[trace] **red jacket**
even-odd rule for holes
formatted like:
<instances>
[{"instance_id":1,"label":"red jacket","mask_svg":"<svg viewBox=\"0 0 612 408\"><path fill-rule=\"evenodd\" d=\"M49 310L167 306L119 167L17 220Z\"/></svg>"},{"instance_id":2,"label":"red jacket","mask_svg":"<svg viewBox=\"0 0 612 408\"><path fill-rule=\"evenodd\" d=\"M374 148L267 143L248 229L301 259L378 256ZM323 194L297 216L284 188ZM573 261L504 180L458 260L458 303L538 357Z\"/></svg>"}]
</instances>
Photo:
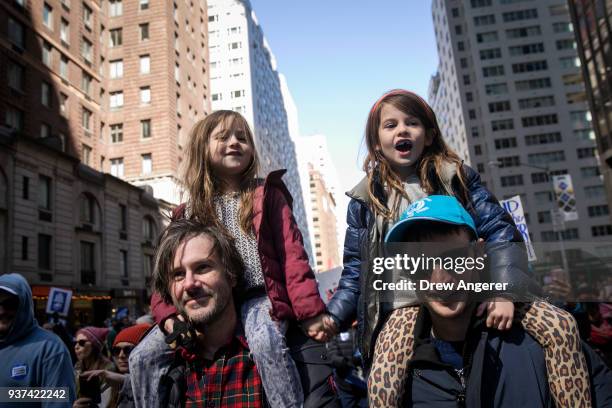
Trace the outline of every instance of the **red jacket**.
<instances>
[{"instance_id":1,"label":"red jacket","mask_svg":"<svg viewBox=\"0 0 612 408\"><path fill-rule=\"evenodd\" d=\"M320 296L314 274L308 263L308 257L304 247L301 233L292 214L292 196L281 179L286 170L278 170L270 173L262 185L257 187L254 193L254 214L253 221L267 293L272 305L271 316L278 320L286 320L295 319L300 321L319 315L325 311L325 306ZM169 316L176 313L174 306L165 304L156 292L151 298L151 309L156 321L159 323ZM172 219L183 218L185 213L185 203L174 209Z\"/></svg>"}]
</instances>

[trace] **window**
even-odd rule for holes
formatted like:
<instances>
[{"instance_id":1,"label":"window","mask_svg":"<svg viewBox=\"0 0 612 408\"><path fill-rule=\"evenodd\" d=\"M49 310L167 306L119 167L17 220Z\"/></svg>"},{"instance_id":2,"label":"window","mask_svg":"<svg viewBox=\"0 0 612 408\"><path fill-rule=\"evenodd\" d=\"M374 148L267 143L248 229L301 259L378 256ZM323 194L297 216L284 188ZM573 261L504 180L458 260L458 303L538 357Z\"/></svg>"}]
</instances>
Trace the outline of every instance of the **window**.
<instances>
[{"instance_id":1,"label":"window","mask_svg":"<svg viewBox=\"0 0 612 408\"><path fill-rule=\"evenodd\" d=\"M609 215L609 207L606 205L597 205L595 206L590 206L587 208L589 217L592 217L605 216Z\"/></svg>"},{"instance_id":2,"label":"window","mask_svg":"<svg viewBox=\"0 0 612 408\"><path fill-rule=\"evenodd\" d=\"M141 128L141 137L144 138L150 138L151 136L151 121L150 119L140 120Z\"/></svg>"},{"instance_id":3,"label":"window","mask_svg":"<svg viewBox=\"0 0 612 408\"><path fill-rule=\"evenodd\" d=\"M517 91L523 91L530 90L547 88L551 88L552 84L550 78L538 78L536 79L524 80L515 82L515 86Z\"/></svg>"},{"instance_id":4,"label":"window","mask_svg":"<svg viewBox=\"0 0 612 408\"><path fill-rule=\"evenodd\" d=\"M119 204L120 216L120 231L127 231L127 208L124 204Z\"/></svg>"},{"instance_id":5,"label":"window","mask_svg":"<svg viewBox=\"0 0 612 408\"><path fill-rule=\"evenodd\" d=\"M548 174L545 172L537 172L531 174L531 179L533 184L536 184L548 182L549 180Z\"/></svg>"},{"instance_id":6,"label":"window","mask_svg":"<svg viewBox=\"0 0 612 408\"><path fill-rule=\"evenodd\" d=\"M140 73L143 74L149 74L150 72L150 56L148 55L141 55L140 58Z\"/></svg>"},{"instance_id":7,"label":"window","mask_svg":"<svg viewBox=\"0 0 612 408\"><path fill-rule=\"evenodd\" d=\"M504 187L519 186L524 184L522 175L512 175L508 176L502 176L500 179L502 187Z\"/></svg>"},{"instance_id":8,"label":"window","mask_svg":"<svg viewBox=\"0 0 612 408\"><path fill-rule=\"evenodd\" d=\"M532 43L534 44L529 44L509 47L510 56L517 56L533 54L540 53L544 53L544 47L543 43Z\"/></svg>"},{"instance_id":9,"label":"window","mask_svg":"<svg viewBox=\"0 0 612 408\"><path fill-rule=\"evenodd\" d=\"M571 22L555 22L557 23L553 23L553 30L556 34L557 33L573 32L573 27Z\"/></svg>"},{"instance_id":10,"label":"window","mask_svg":"<svg viewBox=\"0 0 612 408\"><path fill-rule=\"evenodd\" d=\"M149 216L145 216L143 220L143 221L142 227L143 226L142 232L144 241L152 242L155 240L156 236L156 228L154 220Z\"/></svg>"},{"instance_id":11,"label":"window","mask_svg":"<svg viewBox=\"0 0 612 408\"><path fill-rule=\"evenodd\" d=\"M508 138L496 139L494 143L495 143L495 147L497 150L517 147L517 139L514 137L510 137Z\"/></svg>"},{"instance_id":12,"label":"window","mask_svg":"<svg viewBox=\"0 0 612 408\"><path fill-rule=\"evenodd\" d=\"M149 0L139 0L140 11L141 10L147 10L149 7Z\"/></svg>"},{"instance_id":13,"label":"window","mask_svg":"<svg viewBox=\"0 0 612 408\"><path fill-rule=\"evenodd\" d=\"M96 281L95 270L95 245L89 242L81 241L80 244L80 254L81 280L81 284L90 285L95 285Z\"/></svg>"},{"instance_id":14,"label":"window","mask_svg":"<svg viewBox=\"0 0 612 408\"><path fill-rule=\"evenodd\" d=\"M586 197L591 198L602 197L605 195L605 191L603 186L601 185L597 185L599 186L590 186L584 187L584 189Z\"/></svg>"},{"instance_id":15,"label":"window","mask_svg":"<svg viewBox=\"0 0 612 408\"><path fill-rule=\"evenodd\" d=\"M581 167L580 169L582 178L586 178L597 177L601 176L601 173L599 167L595 166L590 166L586 167Z\"/></svg>"},{"instance_id":16,"label":"window","mask_svg":"<svg viewBox=\"0 0 612 408\"><path fill-rule=\"evenodd\" d=\"M117 29L113 29L109 30L109 34L110 42L109 46L112 47L117 47L122 45L122 28L115 28Z\"/></svg>"},{"instance_id":17,"label":"window","mask_svg":"<svg viewBox=\"0 0 612 408\"><path fill-rule=\"evenodd\" d=\"M110 73L110 78L114 79L123 77L123 62L124 61L120 60L109 61Z\"/></svg>"},{"instance_id":18,"label":"window","mask_svg":"<svg viewBox=\"0 0 612 408\"><path fill-rule=\"evenodd\" d=\"M573 56L569 57L562 57L559 59L561 67L564 68L573 68L580 67L581 63L579 57L576 57Z\"/></svg>"},{"instance_id":19,"label":"window","mask_svg":"<svg viewBox=\"0 0 612 408\"><path fill-rule=\"evenodd\" d=\"M490 113L502 112L506 111L510 111L511 109L510 101L501 101L497 102L493 102L488 104L488 108Z\"/></svg>"},{"instance_id":20,"label":"window","mask_svg":"<svg viewBox=\"0 0 612 408\"><path fill-rule=\"evenodd\" d=\"M485 91L487 95L493 95L504 94L508 93L508 88L506 83L499 83L495 84L489 84L485 85Z\"/></svg>"},{"instance_id":21,"label":"window","mask_svg":"<svg viewBox=\"0 0 612 408\"><path fill-rule=\"evenodd\" d=\"M525 136L525 141L527 146L543 144L558 143L562 142L561 132L551 132L553 133L548 133L529 135Z\"/></svg>"},{"instance_id":22,"label":"window","mask_svg":"<svg viewBox=\"0 0 612 408\"><path fill-rule=\"evenodd\" d=\"M563 4L559 5L549 6L549 11L551 16L565 15L569 14L569 12L567 4Z\"/></svg>"},{"instance_id":23,"label":"window","mask_svg":"<svg viewBox=\"0 0 612 408\"><path fill-rule=\"evenodd\" d=\"M455 34L457 35L461 35L462 33L462 29L461 25L456 25L455 28Z\"/></svg>"},{"instance_id":24,"label":"window","mask_svg":"<svg viewBox=\"0 0 612 408\"><path fill-rule=\"evenodd\" d=\"M474 151L475 155L482 155L482 149L480 145L475 145L474 147Z\"/></svg>"},{"instance_id":25,"label":"window","mask_svg":"<svg viewBox=\"0 0 612 408\"><path fill-rule=\"evenodd\" d=\"M514 73L520 73L538 71L549 69L548 68L546 59L541 61L536 61L521 63L512 64L512 69Z\"/></svg>"},{"instance_id":26,"label":"window","mask_svg":"<svg viewBox=\"0 0 612 408\"><path fill-rule=\"evenodd\" d=\"M22 183L22 198L25 200L29 200L29 192L30 178L26 176L23 176Z\"/></svg>"},{"instance_id":27,"label":"window","mask_svg":"<svg viewBox=\"0 0 612 408\"><path fill-rule=\"evenodd\" d=\"M501 58L502 54L501 53L501 49L499 48L492 48L494 49L489 49L481 50L480 53L480 59L483 60L487 60L492 59Z\"/></svg>"},{"instance_id":28,"label":"window","mask_svg":"<svg viewBox=\"0 0 612 408\"><path fill-rule=\"evenodd\" d=\"M148 40L149 38L149 24L147 23L142 23L144 24L139 24L140 40L143 41Z\"/></svg>"},{"instance_id":29,"label":"window","mask_svg":"<svg viewBox=\"0 0 612 408\"><path fill-rule=\"evenodd\" d=\"M120 250L119 263L119 268L121 275L122 278L127 278L129 277L128 272L128 254L126 250Z\"/></svg>"},{"instance_id":30,"label":"window","mask_svg":"<svg viewBox=\"0 0 612 408\"><path fill-rule=\"evenodd\" d=\"M50 177L39 175L39 189L38 204L39 208L50 211L51 209L51 185L52 181Z\"/></svg>"},{"instance_id":31,"label":"window","mask_svg":"<svg viewBox=\"0 0 612 408\"><path fill-rule=\"evenodd\" d=\"M47 138L51 136L51 129L49 125L44 123L42 123L40 127L40 138L42 139Z\"/></svg>"},{"instance_id":32,"label":"window","mask_svg":"<svg viewBox=\"0 0 612 408\"><path fill-rule=\"evenodd\" d=\"M12 61L13 60L8 60L8 86L14 90L22 92L24 89L24 77L25 69L20 65Z\"/></svg>"},{"instance_id":33,"label":"window","mask_svg":"<svg viewBox=\"0 0 612 408\"><path fill-rule=\"evenodd\" d=\"M510 29L506 29L506 35L508 39L522 38L541 35L541 30L539 26L529 26L531 27L526 27Z\"/></svg>"},{"instance_id":34,"label":"window","mask_svg":"<svg viewBox=\"0 0 612 408\"><path fill-rule=\"evenodd\" d=\"M51 45L45 41L43 41L42 52L42 63L48 67L52 67L52 51L53 49Z\"/></svg>"},{"instance_id":35,"label":"window","mask_svg":"<svg viewBox=\"0 0 612 408\"><path fill-rule=\"evenodd\" d=\"M146 86L148 87L141 87L140 90L140 100L141 104L149 104L151 101L151 92L150 87Z\"/></svg>"},{"instance_id":36,"label":"window","mask_svg":"<svg viewBox=\"0 0 612 408\"><path fill-rule=\"evenodd\" d=\"M577 46L575 41L572 39L563 39L561 40L557 40L556 42L556 46L557 50L575 50Z\"/></svg>"},{"instance_id":37,"label":"window","mask_svg":"<svg viewBox=\"0 0 612 408\"><path fill-rule=\"evenodd\" d=\"M12 18L10 16L8 19L8 38L11 43L21 49L25 49L25 30L23 25Z\"/></svg>"},{"instance_id":38,"label":"window","mask_svg":"<svg viewBox=\"0 0 612 408\"><path fill-rule=\"evenodd\" d=\"M519 108L522 109L539 108L544 107L555 106L554 96L541 96L543 97L538 97L519 99Z\"/></svg>"},{"instance_id":39,"label":"window","mask_svg":"<svg viewBox=\"0 0 612 408\"><path fill-rule=\"evenodd\" d=\"M502 13L502 17L504 22L509 22L530 19L534 19L538 17L537 9L528 9L524 10L520 10Z\"/></svg>"},{"instance_id":40,"label":"window","mask_svg":"<svg viewBox=\"0 0 612 408\"><path fill-rule=\"evenodd\" d=\"M82 126L85 131L86 136L91 136L92 123L92 112L85 108L83 108L82 113Z\"/></svg>"},{"instance_id":41,"label":"window","mask_svg":"<svg viewBox=\"0 0 612 408\"><path fill-rule=\"evenodd\" d=\"M491 14L490 15L486 15L474 17L474 22L475 26L479 26L490 25L495 24L495 15Z\"/></svg>"},{"instance_id":42,"label":"window","mask_svg":"<svg viewBox=\"0 0 612 408\"><path fill-rule=\"evenodd\" d=\"M471 0L471 6L472 8L476 8L490 6L492 5L492 0Z\"/></svg>"},{"instance_id":43,"label":"window","mask_svg":"<svg viewBox=\"0 0 612 408\"><path fill-rule=\"evenodd\" d=\"M149 152L149 154L143 154L141 155L142 161L142 174L146 175L151 173L152 171L152 156Z\"/></svg>"},{"instance_id":44,"label":"window","mask_svg":"<svg viewBox=\"0 0 612 408\"><path fill-rule=\"evenodd\" d=\"M63 79L68 80L68 70L69 62L68 58L62 55L60 59L60 75Z\"/></svg>"},{"instance_id":45,"label":"window","mask_svg":"<svg viewBox=\"0 0 612 408\"><path fill-rule=\"evenodd\" d=\"M469 111L468 109L468 115L469 119L473 120L476 119L476 111L474 109L470 109Z\"/></svg>"},{"instance_id":46,"label":"window","mask_svg":"<svg viewBox=\"0 0 612 408\"><path fill-rule=\"evenodd\" d=\"M498 76L502 76L505 74L503 65L499 65L497 66L483 67L483 76L486 77Z\"/></svg>"},{"instance_id":47,"label":"window","mask_svg":"<svg viewBox=\"0 0 612 408\"><path fill-rule=\"evenodd\" d=\"M596 226L592 226L591 228L591 232L593 237L602 236L612 235L612 225L600 225Z\"/></svg>"},{"instance_id":48,"label":"window","mask_svg":"<svg viewBox=\"0 0 612 408\"><path fill-rule=\"evenodd\" d=\"M119 143L123 141L123 125L124 124L121 123L117 124L112 124L110 125L110 129L111 143Z\"/></svg>"},{"instance_id":49,"label":"window","mask_svg":"<svg viewBox=\"0 0 612 408\"><path fill-rule=\"evenodd\" d=\"M470 83L470 76L466 74L467 75L463 75L463 81L464 85L469 85Z\"/></svg>"},{"instance_id":50,"label":"window","mask_svg":"<svg viewBox=\"0 0 612 408\"><path fill-rule=\"evenodd\" d=\"M552 151L554 152L534 153L528 155L528 163L532 165L545 165L552 162L558 162L565 161L565 156L564 151Z\"/></svg>"},{"instance_id":51,"label":"window","mask_svg":"<svg viewBox=\"0 0 612 408\"><path fill-rule=\"evenodd\" d=\"M492 32L478 33L476 36L478 44L479 43L484 43L493 42L498 40L498 35L497 31L490 31Z\"/></svg>"},{"instance_id":52,"label":"window","mask_svg":"<svg viewBox=\"0 0 612 408\"><path fill-rule=\"evenodd\" d=\"M10 128L18 131L23 129L23 113L21 110L14 108L10 106L7 106L5 114L5 124Z\"/></svg>"},{"instance_id":53,"label":"window","mask_svg":"<svg viewBox=\"0 0 612 408\"><path fill-rule=\"evenodd\" d=\"M46 3L44 3L43 8L43 23L48 29L53 30L53 8Z\"/></svg>"},{"instance_id":54,"label":"window","mask_svg":"<svg viewBox=\"0 0 612 408\"><path fill-rule=\"evenodd\" d=\"M116 177L123 177L124 175L124 163L123 158L116 158L110 160L111 166L111 175L115 176Z\"/></svg>"},{"instance_id":55,"label":"window","mask_svg":"<svg viewBox=\"0 0 612 408\"><path fill-rule=\"evenodd\" d=\"M461 68L467 68L468 66L468 62L467 58L461 58L460 60L460 64Z\"/></svg>"},{"instance_id":56,"label":"window","mask_svg":"<svg viewBox=\"0 0 612 408\"><path fill-rule=\"evenodd\" d=\"M579 148L575 151L577 151L577 156L579 159L583 158L587 158L596 157L596 148L594 147L588 147L586 148Z\"/></svg>"},{"instance_id":57,"label":"window","mask_svg":"<svg viewBox=\"0 0 612 408\"><path fill-rule=\"evenodd\" d=\"M508 156L504 157L499 157L497 161L499 169L500 168L516 167L520 166L520 156Z\"/></svg>"},{"instance_id":58,"label":"window","mask_svg":"<svg viewBox=\"0 0 612 408\"><path fill-rule=\"evenodd\" d=\"M82 38L81 49L81 55L85 61L89 62L89 63L93 62L93 46L91 42L84 38Z\"/></svg>"},{"instance_id":59,"label":"window","mask_svg":"<svg viewBox=\"0 0 612 408\"><path fill-rule=\"evenodd\" d=\"M70 31L69 22L63 18L61 19L60 30L60 37L61 41L67 44L71 43L70 42Z\"/></svg>"},{"instance_id":60,"label":"window","mask_svg":"<svg viewBox=\"0 0 612 408\"><path fill-rule=\"evenodd\" d=\"M82 147L82 162L86 165L90 166L91 160L92 149L88 146L83 144Z\"/></svg>"},{"instance_id":61,"label":"window","mask_svg":"<svg viewBox=\"0 0 612 408\"><path fill-rule=\"evenodd\" d=\"M464 51L465 49L464 42L462 41L458 41L457 43L457 47L459 51Z\"/></svg>"},{"instance_id":62,"label":"window","mask_svg":"<svg viewBox=\"0 0 612 408\"><path fill-rule=\"evenodd\" d=\"M555 114L547 114L545 115L541 115L521 118L523 127L541 126L546 125L554 124L558 123L558 116Z\"/></svg>"},{"instance_id":63,"label":"window","mask_svg":"<svg viewBox=\"0 0 612 408\"><path fill-rule=\"evenodd\" d=\"M83 71L82 73L82 77L81 88L84 93L89 96L91 96L91 86L93 78L90 75Z\"/></svg>"},{"instance_id":64,"label":"window","mask_svg":"<svg viewBox=\"0 0 612 408\"><path fill-rule=\"evenodd\" d=\"M44 81L41 84L41 104L47 108L51 107L51 85Z\"/></svg>"},{"instance_id":65,"label":"window","mask_svg":"<svg viewBox=\"0 0 612 408\"><path fill-rule=\"evenodd\" d=\"M457 8L452 8L451 13L452 11L452 17L456 18L459 17L459 9Z\"/></svg>"},{"instance_id":66,"label":"window","mask_svg":"<svg viewBox=\"0 0 612 408\"><path fill-rule=\"evenodd\" d=\"M121 16L123 12L122 1L123 0L109 0L109 11L110 17L114 17Z\"/></svg>"},{"instance_id":67,"label":"window","mask_svg":"<svg viewBox=\"0 0 612 408\"><path fill-rule=\"evenodd\" d=\"M504 119L500 120L497 120L491 121L492 130L494 131L498 131L509 130L514 129L514 124L513 119Z\"/></svg>"},{"instance_id":68,"label":"window","mask_svg":"<svg viewBox=\"0 0 612 408\"><path fill-rule=\"evenodd\" d=\"M21 260L28 260L28 241L29 241L28 237L24 236L22 236L21 245Z\"/></svg>"},{"instance_id":69,"label":"window","mask_svg":"<svg viewBox=\"0 0 612 408\"><path fill-rule=\"evenodd\" d=\"M50 235L42 234L38 234L38 268L44 270L51 270L51 264L52 266L51 257L52 250L51 247L51 242L52 238Z\"/></svg>"},{"instance_id":70,"label":"window","mask_svg":"<svg viewBox=\"0 0 612 408\"><path fill-rule=\"evenodd\" d=\"M93 13L91 8L89 7L84 3L83 4L83 20L85 27L91 30L93 21Z\"/></svg>"},{"instance_id":71,"label":"window","mask_svg":"<svg viewBox=\"0 0 612 408\"><path fill-rule=\"evenodd\" d=\"M122 107L124 103L123 92L121 91L117 91L115 92L110 92L110 108L113 109L117 109Z\"/></svg>"}]
</instances>

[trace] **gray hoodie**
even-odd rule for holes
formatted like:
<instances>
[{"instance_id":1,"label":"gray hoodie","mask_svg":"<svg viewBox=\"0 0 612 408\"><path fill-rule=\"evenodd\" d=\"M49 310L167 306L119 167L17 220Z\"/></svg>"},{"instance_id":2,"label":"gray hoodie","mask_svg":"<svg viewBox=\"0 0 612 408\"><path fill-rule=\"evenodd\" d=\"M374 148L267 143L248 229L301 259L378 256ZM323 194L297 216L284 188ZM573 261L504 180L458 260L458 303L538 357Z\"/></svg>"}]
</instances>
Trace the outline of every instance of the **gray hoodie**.
<instances>
[{"instance_id":1,"label":"gray hoodie","mask_svg":"<svg viewBox=\"0 0 612 408\"><path fill-rule=\"evenodd\" d=\"M0 338L0 387L65 387L68 391L66 403L48 402L23 402L11 403L1 402L0 406L20 408L33 407L71 407L75 397L75 380L69 352L58 336L40 327L34 317L34 312L31 289L26 280L19 274L0 275L0 288L18 296L19 300L18 310L8 335Z\"/></svg>"}]
</instances>

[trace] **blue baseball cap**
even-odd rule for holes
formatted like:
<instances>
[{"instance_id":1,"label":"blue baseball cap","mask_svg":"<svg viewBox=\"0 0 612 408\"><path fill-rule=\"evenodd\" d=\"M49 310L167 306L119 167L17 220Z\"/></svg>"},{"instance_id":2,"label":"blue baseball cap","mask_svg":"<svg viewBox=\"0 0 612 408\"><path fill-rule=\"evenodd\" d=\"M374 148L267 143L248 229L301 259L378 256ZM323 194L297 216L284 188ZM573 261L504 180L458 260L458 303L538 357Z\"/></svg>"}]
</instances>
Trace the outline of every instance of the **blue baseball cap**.
<instances>
[{"instance_id":1,"label":"blue baseball cap","mask_svg":"<svg viewBox=\"0 0 612 408\"><path fill-rule=\"evenodd\" d=\"M471 216L455 197L442 195L432 195L414 202L404 211L397 222L392 227L386 236L385 242L398 242L403 240L406 230L416 222L425 220L457 225L462 225L467 227L474 232L475 236L478 236L475 224Z\"/></svg>"}]
</instances>

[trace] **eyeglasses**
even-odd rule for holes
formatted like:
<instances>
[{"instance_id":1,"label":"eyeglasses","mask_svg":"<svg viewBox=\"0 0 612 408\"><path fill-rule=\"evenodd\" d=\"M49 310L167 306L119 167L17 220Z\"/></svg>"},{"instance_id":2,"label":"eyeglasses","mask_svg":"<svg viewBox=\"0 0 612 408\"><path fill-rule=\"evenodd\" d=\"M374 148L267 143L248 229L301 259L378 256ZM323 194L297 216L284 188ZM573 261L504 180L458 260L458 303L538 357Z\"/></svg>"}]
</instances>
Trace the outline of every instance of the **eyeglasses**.
<instances>
[{"instance_id":1,"label":"eyeglasses","mask_svg":"<svg viewBox=\"0 0 612 408\"><path fill-rule=\"evenodd\" d=\"M85 347L86 344L91 342L88 341L90 340L86 340L82 339L77 341L76 341L75 345L79 345L81 347Z\"/></svg>"},{"instance_id":2,"label":"eyeglasses","mask_svg":"<svg viewBox=\"0 0 612 408\"><path fill-rule=\"evenodd\" d=\"M131 352L134 348L134 346L127 346L121 347L115 346L111 348L112 355L116 357L120 355L121 352L123 352L125 356L129 356Z\"/></svg>"}]
</instances>

